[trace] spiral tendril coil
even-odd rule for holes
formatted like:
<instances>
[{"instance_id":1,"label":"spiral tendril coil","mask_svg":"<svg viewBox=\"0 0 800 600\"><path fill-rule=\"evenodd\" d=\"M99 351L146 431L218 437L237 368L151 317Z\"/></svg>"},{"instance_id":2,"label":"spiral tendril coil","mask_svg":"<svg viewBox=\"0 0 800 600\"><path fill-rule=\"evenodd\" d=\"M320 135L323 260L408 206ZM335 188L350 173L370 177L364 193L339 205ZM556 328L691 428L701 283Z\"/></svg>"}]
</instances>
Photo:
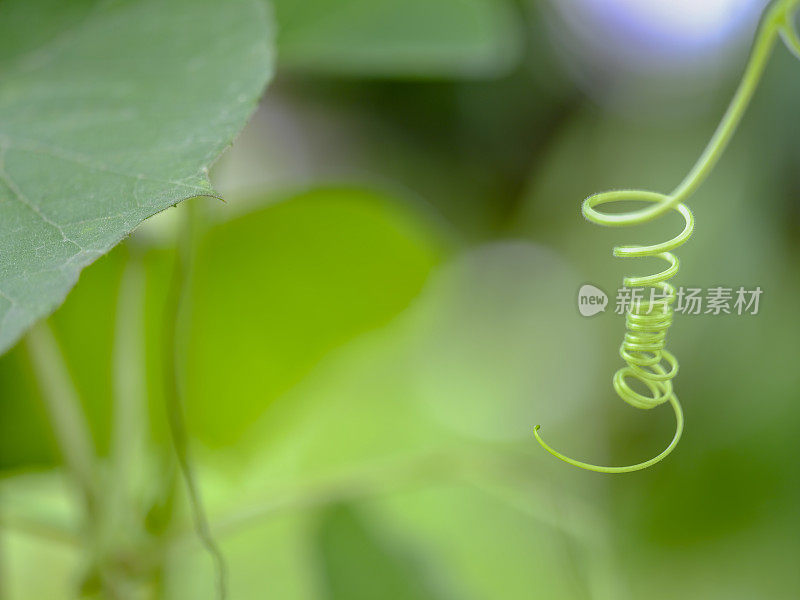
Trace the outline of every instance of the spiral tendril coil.
<instances>
[{"instance_id":1,"label":"spiral tendril coil","mask_svg":"<svg viewBox=\"0 0 800 600\"><path fill-rule=\"evenodd\" d=\"M583 202L582 211L587 220L602 226L621 227L647 223L672 210L677 212L684 218L685 228L672 239L657 244L616 246L613 251L614 256L626 258L654 257L665 261L668 265L663 271L650 275L625 277L622 282L626 288L649 290L649 297L633 303L626 313L626 333L620 349L620 355L626 364L613 375L613 386L619 398L635 408L651 409L669 402L676 416L676 429L673 439L661 453L646 461L626 466L613 467L596 465L576 460L556 451L541 438L538 425L534 427L534 435L545 450L565 462L584 469L606 473L620 473L641 470L661 461L675 448L682 434L684 421L681 405L673 389L672 381L678 371L678 360L665 349L667 331L672 323L675 289L669 282L679 271L679 261L672 251L684 244L694 232L694 217L684 201L697 189L713 168L733 135L756 89L777 39L782 39L788 50L800 60L800 38L795 21L800 0L775 0L765 11L741 82L726 112L708 144L690 172L670 195L644 190L616 190L591 195ZM636 211L621 213L604 213L597 210L597 206L626 201L642 202L651 204ZM633 390L630 381L637 381L649 391L649 395Z\"/></svg>"}]
</instances>

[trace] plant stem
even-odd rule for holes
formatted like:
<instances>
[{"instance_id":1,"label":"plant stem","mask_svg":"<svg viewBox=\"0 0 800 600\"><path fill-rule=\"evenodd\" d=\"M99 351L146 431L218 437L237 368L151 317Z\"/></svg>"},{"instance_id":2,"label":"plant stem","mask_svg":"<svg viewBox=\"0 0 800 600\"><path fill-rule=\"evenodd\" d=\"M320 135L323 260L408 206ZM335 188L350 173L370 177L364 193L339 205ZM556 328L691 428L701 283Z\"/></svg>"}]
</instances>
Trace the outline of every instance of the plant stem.
<instances>
[{"instance_id":1,"label":"plant stem","mask_svg":"<svg viewBox=\"0 0 800 600\"><path fill-rule=\"evenodd\" d=\"M269 491L268 499L236 510L222 517L213 524L213 531L219 537L232 535L285 512L308 510L335 502L362 500L415 489L434 484L465 484L491 493L506 504L514 505L532 518L586 544L594 546L599 544L604 533L598 524L603 520L592 506L563 492L559 496L562 509L569 510L571 518L569 522L559 520L552 512L544 493L533 487L521 489L519 483L524 480L526 471L515 469L508 457L488 451L482 452L471 451L464 448L453 448L377 462L331 478L306 482L280 490ZM179 532L173 541L179 544L185 543L188 532Z\"/></svg>"},{"instance_id":2,"label":"plant stem","mask_svg":"<svg viewBox=\"0 0 800 600\"><path fill-rule=\"evenodd\" d=\"M125 266L119 288L113 352L113 380L114 402L111 454L112 467L108 518L111 531L131 525L136 522L131 501L132 485L137 458L141 455L146 405L144 357L144 276L141 261L136 248L131 248L132 255ZM122 524L119 519L130 519Z\"/></svg>"},{"instance_id":3,"label":"plant stem","mask_svg":"<svg viewBox=\"0 0 800 600\"><path fill-rule=\"evenodd\" d=\"M211 531L204 507L201 494L191 459L181 399L182 393L178 368L179 341L181 337L179 332L185 308L185 290L188 289L192 273L193 233L194 222L196 218L195 206L190 200L186 204L181 238L175 262L167 308L165 312L164 339L164 377L165 399L168 421L179 465L186 487L192 517L196 534L212 559L217 577L217 595L220 600L227 598L227 568L224 557Z\"/></svg>"},{"instance_id":4,"label":"plant stem","mask_svg":"<svg viewBox=\"0 0 800 600\"><path fill-rule=\"evenodd\" d=\"M95 476L94 448L89 429L83 414L81 405L57 343L48 325L44 321L35 326L29 333L26 339L27 348L42 391L42 395L58 446L67 468L82 494L88 515L92 515L98 507L99 492Z\"/></svg>"},{"instance_id":5,"label":"plant stem","mask_svg":"<svg viewBox=\"0 0 800 600\"><path fill-rule=\"evenodd\" d=\"M19 533L43 539L75 548L79 546L79 540L73 531L64 527L51 523L30 518L22 515L5 514L0 517L0 525L13 532Z\"/></svg>"},{"instance_id":6,"label":"plant stem","mask_svg":"<svg viewBox=\"0 0 800 600\"><path fill-rule=\"evenodd\" d=\"M91 555L98 561L99 573L105 596L111 599L121 599L125 597L124 588L113 569L109 569L104 566L103 546L100 539L99 517L105 508L104 497L98 484L95 460L95 451L89 428L82 412L80 400L69 374L57 342L46 322L41 322L30 331L26 338L26 343L31 360L59 449L71 478L76 484L83 499L87 529L84 540L89 547Z\"/></svg>"},{"instance_id":7,"label":"plant stem","mask_svg":"<svg viewBox=\"0 0 800 600\"><path fill-rule=\"evenodd\" d=\"M797 0L783 0L775 3L765 11L759 31L753 44L749 60L740 83L726 112L705 149L691 170L680 184L672 191L670 204L676 205L682 202L694 192L706 178L715 166L734 134L757 88L789 11L797 4Z\"/></svg>"}]
</instances>

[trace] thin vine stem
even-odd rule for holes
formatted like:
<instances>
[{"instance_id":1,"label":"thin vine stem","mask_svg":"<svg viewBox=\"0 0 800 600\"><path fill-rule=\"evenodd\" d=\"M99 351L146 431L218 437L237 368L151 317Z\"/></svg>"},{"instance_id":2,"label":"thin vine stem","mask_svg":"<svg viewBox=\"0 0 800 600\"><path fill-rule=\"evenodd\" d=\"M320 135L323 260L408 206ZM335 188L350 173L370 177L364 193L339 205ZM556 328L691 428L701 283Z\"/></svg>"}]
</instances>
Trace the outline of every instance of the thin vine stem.
<instances>
[{"instance_id":1,"label":"thin vine stem","mask_svg":"<svg viewBox=\"0 0 800 600\"><path fill-rule=\"evenodd\" d=\"M96 479L95 451L88 425L83 414L80 400L64 361L58 344L50 328L45 321L32 328L25 340L28 352L42 392L42 396L56 441L66 467L78 487L83 498L88 516L96 513L100 503L100 495Z\"/></svg>"},{"instance_id":2,"label":"thin vine stem","mask_svg":"<svg viewBox=\"0 0 800 600\"><path fill-rule=\"evenodd\" d=\"M792 24L793 12L800 4L800 0L777 0L765 11L744 74L727 110L705 149L691 170L680 184L671 193L670 207L661 207L660 214L682 202L694 193L714 168L733 136L746 111L759 84L779 35L786 40L787 32L795 33Z\"/></svg>"},{"instance_id":3,"label":"thin vine stem","mask_svg":"<svg viewBox=\"0 0 800 600\"><path fill-rule=\"evenodd\" d=\"M217 579L217 597L221 600L227 599L227 565L223 554L211 530L191 457L183 410L178 362L181 323L184 312L186 291L191 281L194 228L196 217L195 205L188 201L184 216L167 303L164 327L164 389L167 418L179 466L185 485L196 535L212 559Z\"/></svg>"},{"instance_id":4,"label":"thin vine stem","mask_svg":"<svg viewBox=\"0 0 800 600\"><path fill-rule=\"evenodd\" d=\"M22 515L10 515L4 514L0 516L0 526L8 529L13 532L22 534L60 544L73 548L78 548L80 544L79 536L73 531L60 525L29 517ZM5 597L0 594L0 598Z\"/></svg>"},{"instance_id":5,"label":"thin vine stem","mask_svg":"<svg viewBox=\"0 0 800 600\"><path fill-rule=\"evenodd\" d=\"M135 514L135 503L131 501L134 475L137 460L141 458L143 448L145 413L147 404L144 384L146 377L144 362L145 347L144 332L145 328L144 305L144 271L139 250L134 246L124 268L118 291L115 331L112 353L113 377L113 420L111 446L111 487L109 494L108 526L115 531L120 525L129 526L138 520Z\"/></svg>"},{"instance_id":6,"label":"thin vine stem","mask_svg":"<svg viewBox=\"0 0 800 600\"><path fill-rule=\"evenodd\" d=\"M776 0L765 10L741 80L727 109L703 151L686 176L669 195L639 190L619 190L597 194L589 197L595 201L584 207L584 215L593 222L612 227L646 223L672 210L693 194L709 175L719 160L738 127L757 89L775 45L780 36L785 42L788 48L800 58L800 39L793 21L794 13L800 5L800 0ZM644 199L645 194L651 194L652 206L641 210L608 214L600 213L593 206L612 201L612 195L626 200L629 194L635 194L635 199Z\"/></svg>"},{"instance_id":7,"label":"thin vine stem","mask_svg":"<svg viewBox=\"0 0 800 600\"><path fill-rule=\"evenodd\" d=\"M127 597L124 585L116 571L104 565L99 515L103 514L106 507L105 497L98 481L98 473L95 457L95 450L88 424L82 412L79 396L74 386L56 339L45 321L35 326L26 337L26 344L39 383L49 419L61 454L70 477L78 487L84 503L86 530L84 541L88 542L92 557L98 561L98 573L104 594L112 600L122 600Z\"/></svg>"}]
</instances>

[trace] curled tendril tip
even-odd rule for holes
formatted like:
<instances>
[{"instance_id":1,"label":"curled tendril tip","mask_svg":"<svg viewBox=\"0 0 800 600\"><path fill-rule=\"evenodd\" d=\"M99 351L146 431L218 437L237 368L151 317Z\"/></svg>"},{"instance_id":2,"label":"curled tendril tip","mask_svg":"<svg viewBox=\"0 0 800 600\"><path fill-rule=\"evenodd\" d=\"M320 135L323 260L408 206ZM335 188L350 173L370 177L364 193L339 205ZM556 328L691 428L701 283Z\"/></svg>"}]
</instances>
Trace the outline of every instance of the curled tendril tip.
<instances>
[{"instance_id":1,"label":"curled tendril tip","mask_svg":"<svg viewBox=\"0 0 800 600\"><path fill-rule=\"evenodd\" d=\"M583 469L605 473L623 473L644 469L664 459L676 446L683 432L684 420L681 405L673 389L672 381L679 369L676 357L665 349L667 332L672 322L674 312L672 306L676 298L675 289L669 282L679 271L679 259L672 253L690 238L694 229L694 217L684 201L694 193L716 164L733 135L753 95L777 40L781 39L792 54L800 60L800 42L796 22L800 0L777 0L766 9L756 36L743 77L725 114L701 156L681 183L669 194L643 190L619 190L597 193L586 198L581 206L585 219L602 226L623 227L647 223L670 211L680 214L685 224L682 231L669 240L650 245L632 245L618 246L613 249L614 256L625 258L659 258L667 263L666 269L654 274L624 277L623 283L626 288L650 289L649 299L634 304L626 313L626 332L619 352L626 365L614 374L612 382L617 395L634 408L651 409L666 403L672 406L676 419L676 429L673 439L661 453L646 461L626 466L601 466L573 459L553 449L539 434L540 425L534 426L534 436L544 449L564 462ZM602 213L597 207L608 204L633 201L646 204L640 209L622 213ZM638 381L650 394L643 394L632 389L630 381Z\"/></svg>"}]
</instances>

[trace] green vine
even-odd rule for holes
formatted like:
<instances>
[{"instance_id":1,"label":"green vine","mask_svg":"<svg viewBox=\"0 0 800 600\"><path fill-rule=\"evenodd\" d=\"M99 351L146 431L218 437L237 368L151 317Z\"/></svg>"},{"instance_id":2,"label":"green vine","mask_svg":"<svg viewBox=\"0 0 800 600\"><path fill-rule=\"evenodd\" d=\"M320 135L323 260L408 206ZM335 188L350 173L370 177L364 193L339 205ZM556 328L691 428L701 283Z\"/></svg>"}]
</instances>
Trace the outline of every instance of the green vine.
<instances>
[{"instance_id":1,"label":"green vine","mask_svg":"<svg viewBox=\"0 0 800 600\"><path fill-rule=\"evenodd\" d=\"M189 201L184 218L180 241L174 267L165 318L165 345L164 349L165 361L164 379L165 401L169 426L180 470L184 480L195 531L198 538L207 551L213 562L217 580L217 597L221 600L227 598L227 566L222 552L212 533L206 513L190 453L181 399L182 395L178 370L178 361L181 318L183 314L185 294L192 272L193 236L197 214L195 205Z\"/></svg>"},{"instance_id":2,"label":"green vine","mask_svg":"<svg viewBox=\"0 0 800 600\"><path fill-rule=\"evenodd\" d=\"M800 0L776 0L765 11L742 79L727 110L707 146L689 173L670 194L631 189L602 192L590 196L583 202L582 211L585 218L595 224L612 227L630 226L647 223L674 209L684 218L685 227L676 237L658 244L616 246L613 251L614 256L631 258L652 257L664 260L668 265L666 269L653 275L624 277L623 283L627 288L646 287L652 289L651 299L640 302L626 313L626 334L620 349L620 355L626 363L613 377L613 386L618 396L629 405L643 409L651 409L667 402L672 406L676 419L676 430L673 438L665 450L651 459L628 466L601 466L573 459L552 448L539 434L539 424L534 427L534 435L543 448L562 461L583 469L606 473L623 473L644 469L664 459L676 446L683 432L684 420L681 405L673 389L672 380L678 372L678 361L665 347L667 331L672 322L675 289L668 281L679 271L679 261L672 251L684 244L693 233L694 221L691 211L684 202L700 187L720 158L736 130L757 88L776 42L781 38L789 50L800 60L800 38L795 22ZM605 213L598 211L596 207L623 201L645 202L651 205L631 212ZM628 380L638 381L648 389L649 395L635 392Z\"/></svg>"}]
</instances>

